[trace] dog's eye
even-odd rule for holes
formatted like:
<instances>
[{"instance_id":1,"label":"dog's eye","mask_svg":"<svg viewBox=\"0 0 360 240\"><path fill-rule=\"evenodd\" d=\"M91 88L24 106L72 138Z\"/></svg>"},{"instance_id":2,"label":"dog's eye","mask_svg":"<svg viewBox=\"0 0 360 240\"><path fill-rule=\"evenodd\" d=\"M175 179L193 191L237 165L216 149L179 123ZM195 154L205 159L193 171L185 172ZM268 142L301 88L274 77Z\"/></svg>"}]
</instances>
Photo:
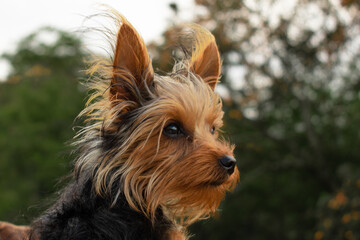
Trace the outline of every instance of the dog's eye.
<instances>
[{"instance_id":1,"label":"dog's eye","mask_svg":"<svg viewBox=\"0 0 360 240\"><path fill-rule=\"evenodd\" d=\"M215 134L215 130L216 130L214 126L213 126L210 131L213 136Z\"/></svg>"},{"instance_id":2,"label":"dog's eye","mask_svg":"<svg viewBox=\"0 0 360 240\"><path fill-rule=\"evenodd\" d=\"M164 130L163 131L166 136L174 138L179 136L183 134L183 133L180 127L177 123L172 123L168 125L164 128Z\"/></svg>"}]
</instances>

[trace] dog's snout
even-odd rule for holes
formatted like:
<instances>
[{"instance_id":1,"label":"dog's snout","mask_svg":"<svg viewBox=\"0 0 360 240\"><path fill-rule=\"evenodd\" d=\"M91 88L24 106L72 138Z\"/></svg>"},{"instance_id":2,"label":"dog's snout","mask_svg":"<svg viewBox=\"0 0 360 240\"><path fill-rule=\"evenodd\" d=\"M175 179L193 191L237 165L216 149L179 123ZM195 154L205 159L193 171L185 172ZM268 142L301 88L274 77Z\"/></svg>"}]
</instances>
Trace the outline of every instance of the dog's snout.
<instances>
[{"instance_id":1,"label":"dog's snout","mask_svg":"<svg viewBox=\"0 0 360 240\"><path fill-rule=\"evenodd\" d=\"M230 176L234 171L236 165L236 161L234 157L227 155L225 155L219 158L219 163L221 167L227 171Z\"/></svg>"}]
</instances>

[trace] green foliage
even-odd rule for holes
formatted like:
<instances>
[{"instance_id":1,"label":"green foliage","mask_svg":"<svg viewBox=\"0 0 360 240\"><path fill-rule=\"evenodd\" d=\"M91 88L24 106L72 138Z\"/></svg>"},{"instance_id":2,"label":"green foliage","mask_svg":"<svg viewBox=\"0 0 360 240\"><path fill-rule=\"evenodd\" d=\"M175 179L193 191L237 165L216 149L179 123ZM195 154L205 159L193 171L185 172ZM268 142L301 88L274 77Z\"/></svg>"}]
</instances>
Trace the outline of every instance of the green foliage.
<instances>
[{"instance_id":1,"label":"green foliage","mask_svg":"<svg viewBox=\"0 0 360 240\"><path fill-rule=\"evenodd\" d=\"M68 173L70 164L69 160L64 158L68 153L69 149L65 147L65 142L71 139L73 135L72 127L74 119L83 106L84 93L80 92L78 78L84 55L80 47L80 41L72 35L55 29L45 28L21 41L15 53L3 55L14 68L7 81L0 84L0 190L1 194L0 201L0 219L12 221L18 223L29 223L33 215L37 215L44 206L45 199L49 197L60 178ZM45 37L50 35L53 41L49 43L42 42L41 36ZM20 217L23 213L27 218Z\"/></svg>"},{"instance_id":2,"label":"green foliage","mask_svg":"<svg viewBox=\"0 0 360 240\"><path fill-rule=\"evenodd\" d=\"M195 21L211 28L217 40L224 61L221 88L226 90L224 96L225 118L225 130L237 147L235 151L241 175L241 182L233 194L228 194L221 206L219 214L212 218L193 225L189 231L195 235L191 239L267 239L360 239L360 137L358 125L360 121L360 58L358 37L360 20L359 5L356 1L342 1L343 7L333 1L299 1L288 13L277 14L274 7L291 1L278 1L196 0L199 10ZM38 214L42 207L36 206L51 194L59 178L68 172L71 160L63 157L69 155L63 144L73 136L73 119L82 108L84 95L77 81L84 55L78 39L64 32L46 29L39 32L49 31L57 36L51 43L39 41L39 33L31 35L20 43L16 53L3 56L11 63L13 70L7 81L0 85L0 218L18 223L27 223L28 219L22 218L21 214L31 217ZM163 71L168 71L173 60L168 47L173 44L172 36L178 30L170 28L164 34L163 44L155 43L149 45L150 51L155 58L153 63ZM305 20L323 16L322 25L316 29ZM179 11L176 4L172 4L175 14ZM235 74L240 68L244 77Z\"/></svg>"},{"instance_id":3,"label":"green foliage","mask_svg":"<svg viewBox=\"0 0 360 240\"><path fill-rule=\"evenodd\" d=\"M318 219L317 230L315 234L315 239L359 239L360 237L359 225L360 217L360 182L359 173L348 165L344 165L339 170L339 174L343 179L342 185L340 189L334 193L328 195L324 195L320 198L317 211Z\"/></svg>"}]
</instances>

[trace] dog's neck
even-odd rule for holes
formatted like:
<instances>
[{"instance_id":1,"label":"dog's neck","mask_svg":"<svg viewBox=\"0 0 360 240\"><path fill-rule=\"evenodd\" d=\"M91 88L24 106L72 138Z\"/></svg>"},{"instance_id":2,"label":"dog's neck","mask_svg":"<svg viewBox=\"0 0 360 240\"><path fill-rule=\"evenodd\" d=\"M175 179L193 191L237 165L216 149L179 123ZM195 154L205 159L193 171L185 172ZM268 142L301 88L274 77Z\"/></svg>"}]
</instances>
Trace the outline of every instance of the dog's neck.
<instances>
[{"instance_id":1,"label":"dog's neck","mask_svg":"<svg viewBox=\"0 0 360 240\"><path fill-rule=\"evenodd\" d=\"M111 202L98 196L94 193L91 180L78 180L80 181L69 184L61 195L56 204L43 215L34 222L32 235L34 239L38 236L40 240L79 239L90 239L94 240L101 239L115 240L122 239L168 239L181 240L186 238L180 229L164 215L161 208L157 209L156 213L155 222L151 221L141 213L136 211L130 207L126 201L124 196L120 196L115 204L111 206Z\"/></svg>"}]
</instances>

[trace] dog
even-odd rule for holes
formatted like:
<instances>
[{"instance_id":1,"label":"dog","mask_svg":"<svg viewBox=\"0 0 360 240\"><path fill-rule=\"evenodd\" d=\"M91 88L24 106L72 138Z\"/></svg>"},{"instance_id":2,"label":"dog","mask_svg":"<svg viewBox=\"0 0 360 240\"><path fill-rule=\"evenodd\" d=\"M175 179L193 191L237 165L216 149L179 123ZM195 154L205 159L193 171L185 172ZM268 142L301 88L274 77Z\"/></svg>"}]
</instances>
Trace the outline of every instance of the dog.
<instances>
[{"instance_id":1,"label":"dog","mask_svg":"<svg viewBox=\"0 0 360 240\"><path fill-rule=\"evenodd\" d=\"M30 227L26 226L18 226L8 223L4 222L0 222L0 240L15 240L26 239L28 236L30 232Z\"/></svg>"},{"instance_id":2,"label":"dog","mask_svg":"<svg viewBox=\"0 0 360 240\"><path fill-rule=\"evenodd\" d=\"M144 41L132 25L121 14L113 13L113 17L117 19L118 31L115 36L114 53L111 59L98 59L89 69L90 79L87 84L91 93L85 109L79 115L84 121L84 126L75 136L76 159L71 182L67 185L54 205L33 222L29 229L3 223L0 239L57 240L98 240L133 239L181 240L188 239L190 235L186 229L192 223L210 216L215 213L226 192L232 190L239 180L239 173L233 153L234 147L220 136L223 115L221 98L214 91L221 74L221 59L214 37L210 32L195 24L187 26L188 31L187 38L192 43L190 54L175 64L171 73L160 75L154 72Z\"/></svg>"}]
</instances>

